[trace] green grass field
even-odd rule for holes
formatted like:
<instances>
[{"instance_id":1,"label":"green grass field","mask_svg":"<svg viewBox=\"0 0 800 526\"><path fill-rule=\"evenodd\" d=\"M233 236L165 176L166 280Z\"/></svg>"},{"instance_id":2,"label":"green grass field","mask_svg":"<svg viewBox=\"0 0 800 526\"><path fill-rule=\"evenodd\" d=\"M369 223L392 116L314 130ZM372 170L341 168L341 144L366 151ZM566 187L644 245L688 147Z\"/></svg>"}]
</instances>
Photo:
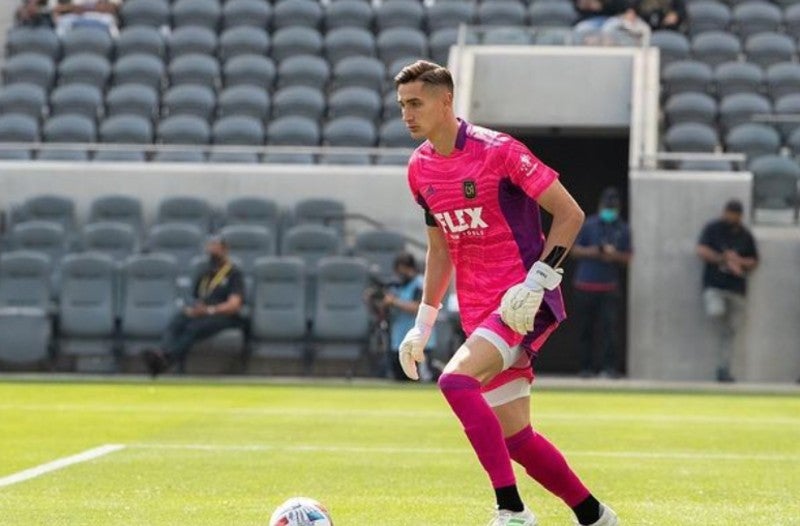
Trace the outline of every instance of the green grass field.
<instances>
[{"instance_id":1,"label":"green grass field","mask_svg":"<svg viewBox=\"0 0 800 526\"><path fill-rule=\"evenodd\" d=\"M17 483L0 485L0 525L112 525L139 526L266 525L271 511L286 497L298 495L315 497L328 505L338 526L482 526L489 520L493 501L490 488L459 427L437 391L432 386L243 384L186 382L57 383L0 381L0 480L21 471L106 444L125 445L122 449ZM596 495L612 504L628 526L800 525L800 396L543 390L534 393L533 412L538 429L559 445ZM518 471L523 495L537 513L541 526L573 524L570 511Z\"/></svg>"}]
</instances>

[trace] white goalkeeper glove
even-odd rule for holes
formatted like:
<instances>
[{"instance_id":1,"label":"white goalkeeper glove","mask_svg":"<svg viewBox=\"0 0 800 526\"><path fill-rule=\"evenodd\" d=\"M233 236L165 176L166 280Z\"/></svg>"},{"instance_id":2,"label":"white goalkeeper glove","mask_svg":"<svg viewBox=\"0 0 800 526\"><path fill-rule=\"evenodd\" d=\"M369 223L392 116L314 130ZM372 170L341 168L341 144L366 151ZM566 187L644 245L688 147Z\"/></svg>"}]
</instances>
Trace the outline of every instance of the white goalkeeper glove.
<instances>
[{"instance_id":1,"label":"white goalkeeper glove","mask_svg":"<svg viewBox=\"0 0 800 526\"><path fill-rule=\"evenodd\" d=\"M418 310L414 326L406 334L399 347L399 360L402 368L407 377L414 380L418 380L419 378L416 362L422 362L424 359L424 351L431 334L434 325L438 315L438 309L424 303L421 303Z\"/></svg>"},{"instance_id":2,"label":"white goalkeeper glove","mask_svg":"<svg viewBox=\"0 0 800 526\"><path fill-rule=\"evenodd\" d=\"M503 322L516 332L520 334L526 334L533 330L534 319L543 299L545 290L553 290L560 284L562 277L562 270L553 268L541 261L537 261L532 267L524 281L510 288L503 296L499 310Z\"/></svg>"}]
</instances>

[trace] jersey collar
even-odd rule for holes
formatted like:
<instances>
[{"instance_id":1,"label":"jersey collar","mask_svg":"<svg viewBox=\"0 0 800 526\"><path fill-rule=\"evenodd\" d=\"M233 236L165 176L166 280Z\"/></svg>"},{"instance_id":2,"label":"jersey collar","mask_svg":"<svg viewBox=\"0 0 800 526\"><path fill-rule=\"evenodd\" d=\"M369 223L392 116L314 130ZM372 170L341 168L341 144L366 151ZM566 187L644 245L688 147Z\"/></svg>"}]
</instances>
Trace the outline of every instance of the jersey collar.
<instances>
[{"instance_id":1,"label":"jersey collar","mask_svg":"<svg viewBox=\"0 0 800 526\"><path fill-rule=\"evenodd\" d=\"M464 120L458 118L459 123L460 123L456 138L454 147L459 150L463 150L466 144L468 123Z\"/></svg>"}]
</instances>

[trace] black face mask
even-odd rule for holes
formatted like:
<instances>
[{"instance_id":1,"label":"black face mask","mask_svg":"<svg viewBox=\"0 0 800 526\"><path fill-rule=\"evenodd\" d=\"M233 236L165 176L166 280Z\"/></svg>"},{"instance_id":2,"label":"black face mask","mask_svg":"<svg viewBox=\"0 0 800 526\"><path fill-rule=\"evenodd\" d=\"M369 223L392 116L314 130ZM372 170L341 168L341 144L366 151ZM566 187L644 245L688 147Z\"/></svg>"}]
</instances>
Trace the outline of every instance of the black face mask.
<instances>
[{"instance_id":1,"label":"black face mask","mask_svg":"<svg viewBox=\"0 0 800 526\"><path fill-rule=\"evenodd\" d=\"M209 254L209 256L208 261L211 268L217 268L221 266L223 264L224 260L223 256L222 256L218 254Z\"/></svg>"}]
</instances>

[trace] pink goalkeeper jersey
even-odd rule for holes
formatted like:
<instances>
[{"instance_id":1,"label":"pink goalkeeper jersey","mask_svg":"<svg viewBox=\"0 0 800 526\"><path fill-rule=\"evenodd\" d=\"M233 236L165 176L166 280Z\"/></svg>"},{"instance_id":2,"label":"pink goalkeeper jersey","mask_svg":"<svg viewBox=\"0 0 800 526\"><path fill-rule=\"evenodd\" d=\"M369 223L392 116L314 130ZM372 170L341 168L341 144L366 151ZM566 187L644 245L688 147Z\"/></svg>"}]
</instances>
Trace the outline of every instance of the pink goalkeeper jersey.
<instances>
[{"instance_id":1,"label":"pink goalkeeper jersey","mask_svg":"<svg viewBox=\"0 0 800 526\"><path fill-rule=\"evenodd\" d=\"M463 329L470 335L499 305L503 294L512 286L524 280L528 270L541 256L544 244L539 207L535 200L559 175L535 157L526 146L508 135L461 121L453 153L447 157L438 154L428 140L419 146L409 160L408 172L409 186L417 202L436 219L438 226L445 235L456 276L456 286ZM559 322L565 315L561 293L559 289L545 293L545 303Z\"/></svg>"}]
</instances>

